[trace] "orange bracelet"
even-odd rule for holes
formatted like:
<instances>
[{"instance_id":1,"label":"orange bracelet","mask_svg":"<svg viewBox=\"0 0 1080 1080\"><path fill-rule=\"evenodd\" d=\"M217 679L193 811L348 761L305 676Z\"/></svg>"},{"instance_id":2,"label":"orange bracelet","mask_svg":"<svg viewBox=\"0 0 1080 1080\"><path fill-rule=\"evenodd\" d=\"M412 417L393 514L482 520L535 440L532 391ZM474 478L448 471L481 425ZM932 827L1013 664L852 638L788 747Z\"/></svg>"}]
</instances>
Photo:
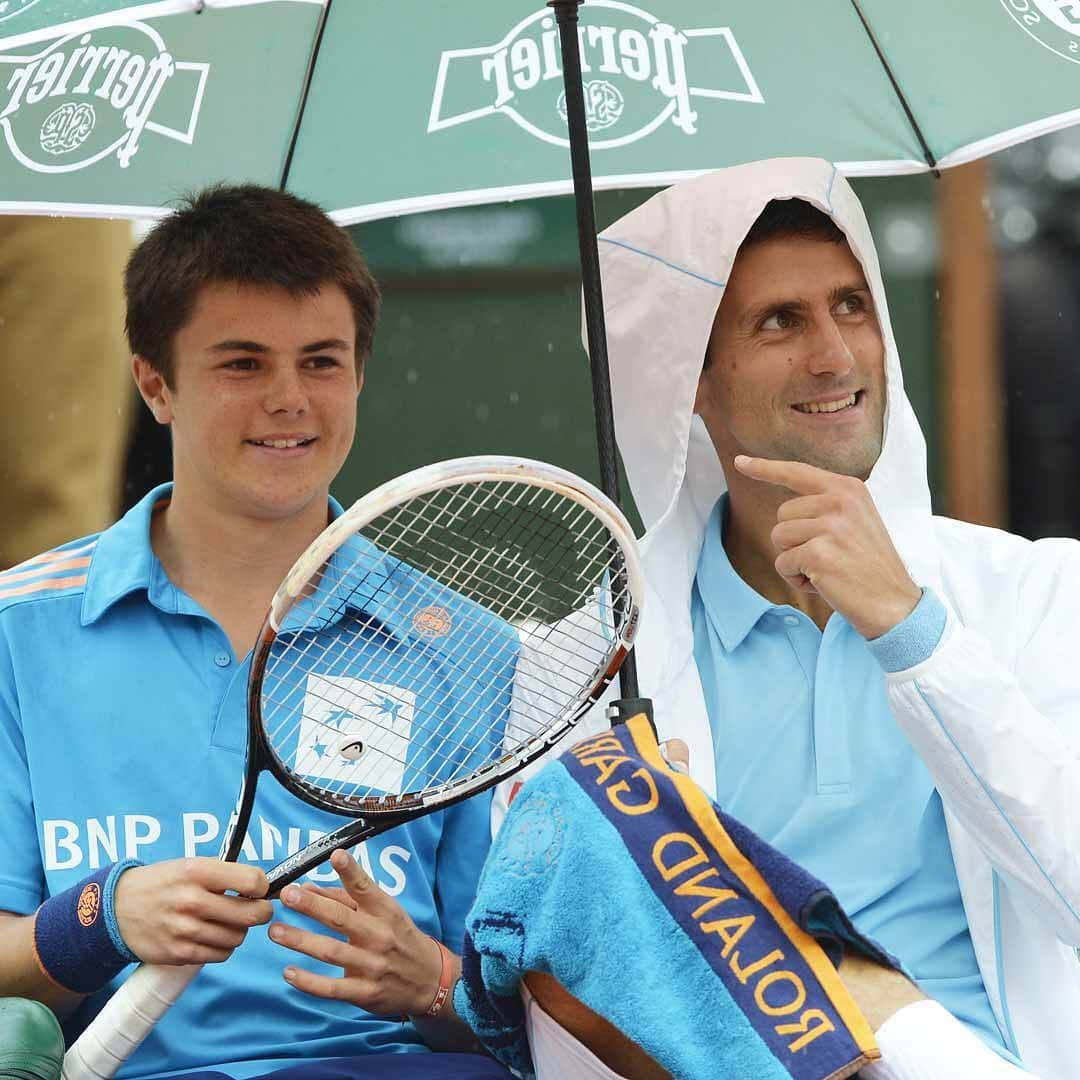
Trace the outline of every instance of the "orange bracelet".
<instances>
[{"instance_id":1,"label":"orange bracelet","mask_svg":"<svg viewBox=\"0 0 1080 1080\"><path fill-rule=\"evenodd\" d=\"M439 984L432 1002L421 1015L428 1017L436 1017L440 1014L451 991L453 982L453 956L450 952L440 941L428 935L440 950L441 966ZM402 1015L402 1022L408 1021L408 1016Z\"/></svg>"}]
</instances>

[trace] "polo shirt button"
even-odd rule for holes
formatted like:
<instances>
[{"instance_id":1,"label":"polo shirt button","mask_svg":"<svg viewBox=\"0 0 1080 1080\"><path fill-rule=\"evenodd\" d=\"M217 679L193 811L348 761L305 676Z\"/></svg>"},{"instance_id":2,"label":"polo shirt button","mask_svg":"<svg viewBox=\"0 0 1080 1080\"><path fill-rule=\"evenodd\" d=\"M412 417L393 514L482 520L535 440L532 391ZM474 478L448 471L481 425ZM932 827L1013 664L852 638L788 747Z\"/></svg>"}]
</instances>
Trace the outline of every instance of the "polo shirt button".
<instances>
[{"instance_id":1,"label":"polo shirt button","mask_svg":"<svg viewBox=\"0 0 1080 1080\"><path fill-rule=\"evenodd\" d=\"M219 667L224 668L229 666L231 662L231 659L228 653L223 651L219 651L214 656L214 663Z\"/></svg>"},{"instance_id":2,"label":"polo shirt button","mask_svg":"<svg viewBox=\"0 0 1080 1080\"><path fill-rule=\"evenodd\" d=\"M785 623L790 626L797 626L799 622L798 617L792 614L787 614L784 618Z\"/></svg>"}]
</instances>

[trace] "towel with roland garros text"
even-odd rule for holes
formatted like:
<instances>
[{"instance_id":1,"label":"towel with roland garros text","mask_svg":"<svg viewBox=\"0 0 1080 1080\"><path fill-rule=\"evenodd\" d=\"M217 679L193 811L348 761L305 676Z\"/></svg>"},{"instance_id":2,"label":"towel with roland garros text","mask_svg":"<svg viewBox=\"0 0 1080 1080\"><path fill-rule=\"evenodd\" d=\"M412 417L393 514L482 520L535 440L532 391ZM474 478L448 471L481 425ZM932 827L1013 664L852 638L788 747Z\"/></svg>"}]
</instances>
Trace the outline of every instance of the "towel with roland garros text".
<instances>
[{"instance_id":1,"label":"towel with roland garros text","mask_svg":"<svg viewBox=\"0 0 1080 1080\"><path fill-rule=\"evenodd\" d=\"M575 745L528 782L514 801L488 857L466 928L462 978L455 993L455 1007L494 1056L526 1078L535 1075L525 1035L520 983L527 970L549 973L569 992L624 1033L673 1075L686 1080L753 1077L757 1080L842 1080L880 1056L872 1032L835 971L844 946L893 968L896 962L856 931L827 887L715 807L693 781L664 763L648 719L643 715Z\"/></svg>"}]
</instances>

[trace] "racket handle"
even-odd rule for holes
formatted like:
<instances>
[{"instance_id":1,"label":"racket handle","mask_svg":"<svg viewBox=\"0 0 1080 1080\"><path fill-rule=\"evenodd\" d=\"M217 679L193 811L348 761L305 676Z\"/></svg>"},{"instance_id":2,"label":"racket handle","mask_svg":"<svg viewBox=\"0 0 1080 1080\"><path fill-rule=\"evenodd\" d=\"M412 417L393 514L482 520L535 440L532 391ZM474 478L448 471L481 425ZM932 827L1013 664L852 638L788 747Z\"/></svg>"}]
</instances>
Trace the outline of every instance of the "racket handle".
<instances>
[{"instance_id":1,"label":"racket handle","mask_svg":"<svg viewBox=\"0 0 1080 1080\"><path fill-rule=\"evenodd\" d=\"M160 1018L165 1014L201 969L201 965L173 966L143 964L118 989L65 1055L63 1063L62 1080L109 1080L137 1048Z\"/></svg>"}]
</instances>

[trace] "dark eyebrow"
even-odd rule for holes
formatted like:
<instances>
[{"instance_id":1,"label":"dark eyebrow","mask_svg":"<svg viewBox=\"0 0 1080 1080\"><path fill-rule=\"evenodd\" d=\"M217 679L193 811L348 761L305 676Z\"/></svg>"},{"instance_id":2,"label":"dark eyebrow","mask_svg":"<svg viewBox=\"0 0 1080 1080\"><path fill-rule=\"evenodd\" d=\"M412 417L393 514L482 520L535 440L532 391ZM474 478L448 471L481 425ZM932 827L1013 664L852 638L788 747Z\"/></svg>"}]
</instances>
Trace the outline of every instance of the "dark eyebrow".
<instances>
[{"instance_id":1,"label":"dark eyebrow","mask_svg":"<svg viewBox=\"0 0 1080 1080\"><path fill-rule=\"evenodd\" d=\"M350 344L342 339L325 339L303 346L301 352L305 354L330 350L351 350Z\"/></svg>"},{"instance_id":2,"label":"dark eyebrow","mask_svg":"<svg viewBox=\"0 0 1080 1080\"><path fill-rule=\"evenodd\" d=\"M856 293L863 292L870 294L872 300L872 294L868 284L864 282L854 282L846 284L839 285L832 289L829 295L829 301L834 302L846 298Z\"/></svg>"},{"instance_id":3,"label":"dark eyebrow","mask_svg":"<svg viewBox=\"0 0 1080 1080\"><path fill-rule=\"evenodd\" d=\"M229 352L266 353L271 351L269 346L251 340L235 339L229 339L217 343L210 347L210 351L217 352ZM302 346L301 353L307 354L331 350L351 350L351 345L342 339L324 339Z\"/></svg>"},{"instance_id":4,"label":"dark eyebrow","mask_svg":"<svg viewBox=\"0 0 1080 1080\"><path fill-rule=\"evenodd\" d=\"M269 347L254 341L237 339L229 339L217 343L210 347L210 351L219 352L242 352L265 353L270 351Z\"/></svg>"}]
</instances>

